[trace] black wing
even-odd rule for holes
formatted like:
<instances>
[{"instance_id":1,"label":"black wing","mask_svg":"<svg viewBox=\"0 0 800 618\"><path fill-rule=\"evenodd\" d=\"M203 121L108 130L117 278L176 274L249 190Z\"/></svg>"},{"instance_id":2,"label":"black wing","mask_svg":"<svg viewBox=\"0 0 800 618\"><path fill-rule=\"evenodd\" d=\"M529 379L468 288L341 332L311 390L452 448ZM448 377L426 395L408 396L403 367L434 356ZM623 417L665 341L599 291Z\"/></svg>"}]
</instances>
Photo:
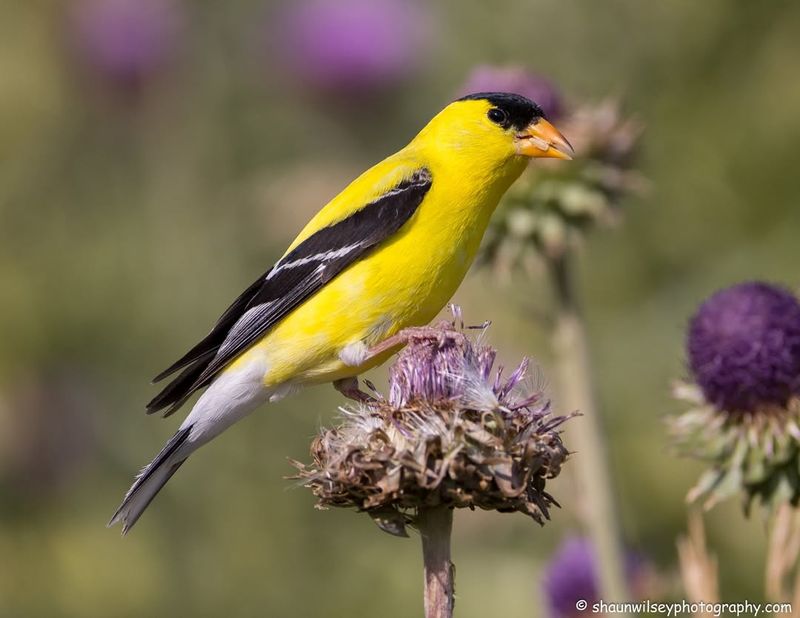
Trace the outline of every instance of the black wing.
<instances>
[{"instance_id":1,"label":"black wing","mask_svg":"<svg viewBox=\"0 0 800 618\"><path fill-rule=\"evenodd\" d=\"M210 333L181 358L155 378L154 383L177 371L182 370L147 406L148 414L167 408L165 416L177 410L194 392L208 384L221 369L264 335L269 329L346 268L367 255L379 244L393 235L413 216L432 184L430 171L423 167L375 200L346 218L320 230L301 243L252 284L222 315Z\"/></svg>"}]
</instances>

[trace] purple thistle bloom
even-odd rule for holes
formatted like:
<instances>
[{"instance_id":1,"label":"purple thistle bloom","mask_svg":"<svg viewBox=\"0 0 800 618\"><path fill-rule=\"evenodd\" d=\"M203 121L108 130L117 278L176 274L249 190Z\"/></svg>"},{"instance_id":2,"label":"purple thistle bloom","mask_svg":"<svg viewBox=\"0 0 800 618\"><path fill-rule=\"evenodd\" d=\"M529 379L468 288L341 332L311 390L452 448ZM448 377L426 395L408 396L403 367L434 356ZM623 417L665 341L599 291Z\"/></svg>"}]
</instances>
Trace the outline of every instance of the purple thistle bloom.
<instances>
[{"instance_id":1,"label":"purple thistle bloom","mask_svg":"<svg viewBox=\"0 0 800 618\"><path fill-rule=\"evenodd\" d=\"M454 403L479 409L494 409L503 401L503 407L513 413L523 414L525 408L538 408L535 414L546 413L549 409L540 389L524 389L530 366L529 358L524 358L507 379L503 379L501 366L492 380L491 374L497 352L489 346L474 346L461 334L452 332L438 341L435 336L419 337L400 352L396 361L390 368L390 383L389 402L391 406L401 407L422 402L429 404L443 404Z\"/></svg>"},{"instance_id":2,"label":"purple thistle bloom","mask_svg":"<svg viewBox=\"0 0 800 618\"><path fill-rule=\"evenodd\" d=\"M579 613L575 606L578 600L585 600L589 607L599 599L593 548L589 540L582 538L570 538L562 544L548 566L543 581L543 587L548 604L550 615L554 618L564 618L589 614L591 609Z\"/></svg>"},{"instance_id":3,"label":"purple thistle bloom","mask_svg":"<svg viewBox=\"0 0 800 618\"><path fill-rule=\"evenodd\" d=\"M85 63L106 78L121 85L134 87L163 68L172 60L177 47L182 21L178 6L173 0L81 0L75 4L72 14L73 35L77 49Z\"/></svg>"},{"instance_id":4,"label":"purple thistle bloom","mask_svg":"<svg viewBox=\"0 0 800 618\"><path fill-rule=\"evenodd\" d=\"M470 74L461 90L464 95L475 92L508 92L520 94L537 103L543 110L548 119L558 118L563 112L563 106L561 94L551 80L529 72L521 67L500 67L488 65L482 65L475 68Z\"/></svg>"},{"instance_id":5,"label":"purple thistle bloom","mask_svg":"<svg viewBox=\"0 0 800 618\"><path fill-rule=\"evenodd\" d=\"M574 537L564 541L548 565L542 580L544 594L547 599L549 614L552 618L572 618L592 614L592 605L600 600L597 569L594 550L590 540L586 538ZM646 572L646 563L640 555L629 552L625 557L625 572L635 592L636 583L641 583L642 577ZM578 600L586 601L588 608L580 612L575 608Z\"/></svg>"},{"instance_id":6,"label":"purple thistle bloom","mask_svg":"<svg viewBox=\"0 0 800 618\"><path fill-rule=\"evenodd\" d=\"M409 74L416 64L424 39L426 19L417 4L395 0L303 0L291 3L284 14L277 19L276 35L280 43L280 50L290 68L298 78L315 88L341 91L379 89Z\"/></svg>"},{"instance_id":7,"label":"purple thistle bloom","mask_svg":"<svg viewBox=\"0 0 800 618\"><path fill-rule=\"evenodd\" d=\"M762 407L776 406L785 407L791 398L800 394L800 303L794 295L782 287L759 282L747 282L719 291L703 303L691 320L687 341L690 368L707 401L718 409L733 412L753 412Z\"/></svg>"},{"instance_id":8,"label":"purple thistle bloom","mask_svg":"<svg viewBox=\"0 0 800 618\"><path fill-rule=\"evenodd\" d=\"M395 406L402 406L415 401L439 402L448 401L463 396L473 378L484 382L488 379L496 354L491 348L483 347L476 350L462 342L451 338L439 342L434 339L422 340L404 349L390 369L390 387L389 402ZM499 386L493 389L485 389L494 391L498 390Z\"/></svg>"}]
</instances>

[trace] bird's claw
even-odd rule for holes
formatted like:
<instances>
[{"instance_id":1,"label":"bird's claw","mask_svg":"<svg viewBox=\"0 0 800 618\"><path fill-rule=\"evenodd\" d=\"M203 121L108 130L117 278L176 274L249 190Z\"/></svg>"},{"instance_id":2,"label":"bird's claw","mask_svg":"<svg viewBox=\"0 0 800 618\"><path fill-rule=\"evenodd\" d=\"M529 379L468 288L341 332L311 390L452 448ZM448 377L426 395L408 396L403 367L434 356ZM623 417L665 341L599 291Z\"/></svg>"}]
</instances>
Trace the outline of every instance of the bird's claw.
<instances>
[{"instance_id":1,"label":"bird's claw","mask_svg":"<svg viewBox=\"0 0 800 618\"><path fill-rule=\"evenodd\" d=\"M333 385L336 390L349 399L365 404L373 403L377 400L373 397L359 389L358 379L353 377L333 381Z\"/></svg>"}]
</instances>

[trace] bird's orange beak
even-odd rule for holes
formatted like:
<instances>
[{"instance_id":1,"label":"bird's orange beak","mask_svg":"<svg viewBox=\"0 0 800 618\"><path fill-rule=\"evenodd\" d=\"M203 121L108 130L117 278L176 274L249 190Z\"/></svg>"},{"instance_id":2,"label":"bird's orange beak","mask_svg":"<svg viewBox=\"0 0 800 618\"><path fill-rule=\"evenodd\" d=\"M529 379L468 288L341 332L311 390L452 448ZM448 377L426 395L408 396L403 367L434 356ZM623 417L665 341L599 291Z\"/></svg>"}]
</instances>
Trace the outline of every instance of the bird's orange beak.
<instances>
[{"instance_id":1,"label":"bird's orange beak","mask_svg":"<svg viewBox=\"0 0 800 618\"><path fill-rule=\"evenodd\" d=\"M553 158L570 160L575 152L568 140L549 122L543 118L537 118L520 133L515 138L517 154L533 158Z\"/></svg>"}]
</instances>

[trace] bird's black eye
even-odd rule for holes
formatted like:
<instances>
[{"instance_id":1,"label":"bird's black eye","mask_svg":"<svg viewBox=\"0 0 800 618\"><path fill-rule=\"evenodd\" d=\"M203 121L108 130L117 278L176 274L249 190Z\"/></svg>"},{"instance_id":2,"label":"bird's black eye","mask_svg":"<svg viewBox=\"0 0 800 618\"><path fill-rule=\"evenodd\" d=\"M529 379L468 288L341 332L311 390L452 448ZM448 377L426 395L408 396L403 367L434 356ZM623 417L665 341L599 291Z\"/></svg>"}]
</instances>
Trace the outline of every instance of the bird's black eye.
<instances>
[{"instance_id":1,"label":"bird's black eye","mask_svg":"<svg viewBox=\"0 0 800 618\"><path fill-rule=\"evenodd\" d=\"M491 108L488 112L488 118L493 122L497 124L502 126L507 124L508 118L508 114L504 110L497 108Z\"/></svg>"}]
</instances>

